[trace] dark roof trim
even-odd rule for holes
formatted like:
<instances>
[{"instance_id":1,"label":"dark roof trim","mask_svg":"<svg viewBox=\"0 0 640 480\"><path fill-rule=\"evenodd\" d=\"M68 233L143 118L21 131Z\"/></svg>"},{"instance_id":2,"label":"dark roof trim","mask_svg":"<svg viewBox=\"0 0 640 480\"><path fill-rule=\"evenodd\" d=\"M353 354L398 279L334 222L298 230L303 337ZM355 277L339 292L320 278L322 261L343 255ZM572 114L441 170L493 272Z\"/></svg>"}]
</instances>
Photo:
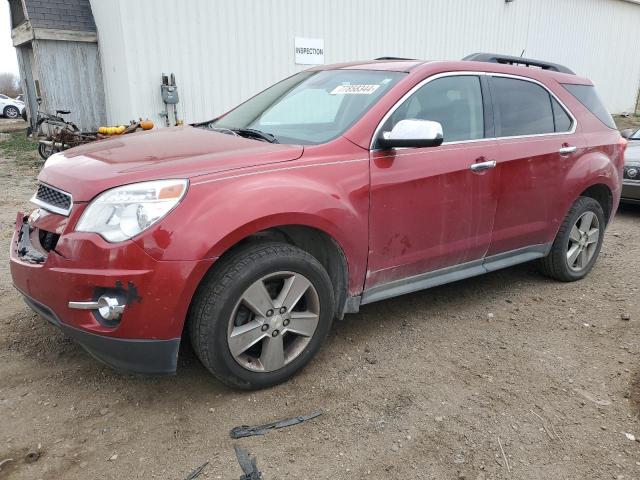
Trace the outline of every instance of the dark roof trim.
<instances>
[{"instance_id":1,"label":"dark roof trim","mask_svg":"<svg viewBox=\"0 0 640 480\"><path fill-rule=\"evenodd\" d=\"M547 70L575 75L573 71L562 65L544 61L520 57L490 53L474 53L463 58L462 61L474 61L515 65L532 66Z\"/></svg>"},{"instance_id":2,"label":"dark roof trim","mask_svg":"<svg viewBox=\"0 0 640 480\"><path fill-rule=\"evenodd\" d=\"M373 59L377 61L388 60L393 60L410 61L414 61L417 59L399 57L389 56L382 56L384 57L380 57Z\"/></svg>"}]
</instances>

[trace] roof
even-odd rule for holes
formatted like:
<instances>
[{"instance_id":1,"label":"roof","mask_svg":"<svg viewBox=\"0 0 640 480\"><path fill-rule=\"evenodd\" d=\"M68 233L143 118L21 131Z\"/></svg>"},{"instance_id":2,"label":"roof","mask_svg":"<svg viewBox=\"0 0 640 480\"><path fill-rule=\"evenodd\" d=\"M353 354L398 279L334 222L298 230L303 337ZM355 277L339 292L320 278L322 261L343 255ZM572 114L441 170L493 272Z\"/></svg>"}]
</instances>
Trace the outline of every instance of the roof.
<instances>
[{"instance_id":1,"label":"roof","mask_svg":"<svg viewBox=\"0 0 640 480\"><path fill-rule=\"evenodd\" d=\"M89 0L24 0L27 15L32 27L62 30L86 31L95 32L96 27L90 5Z\"/></svg>"},{"instance_id":2,"label":"roof","mask_svg":"<svg viewBox=\"0 0 640 480\"><path fill-rule=\"evenodd\" d=\"M344 69L373 70L405 72L415 72L419 74L425 70L437 72L444 71L474 71L509 74L529 77L535 79L553 78L560 83L581 84L592 85L591 80L574 74L539 68L482 61L460 60L452 61L398 60L383 60L381 61L364 61L322 65L311 68L312 71Z\"/></svg>"},{"instance_id":3,"label":"roof","mask_svg":"<svg viewBox=\"0 0 640 480\"><path fill-rule=\"evenodd\" d=\"M358 61L354 62L323 65L318 66L309 70L324 70L347 69L370 70L408 72L416 67L425 63L423 60L382 60L374 61Z\"/></svg>"}]
</instances>

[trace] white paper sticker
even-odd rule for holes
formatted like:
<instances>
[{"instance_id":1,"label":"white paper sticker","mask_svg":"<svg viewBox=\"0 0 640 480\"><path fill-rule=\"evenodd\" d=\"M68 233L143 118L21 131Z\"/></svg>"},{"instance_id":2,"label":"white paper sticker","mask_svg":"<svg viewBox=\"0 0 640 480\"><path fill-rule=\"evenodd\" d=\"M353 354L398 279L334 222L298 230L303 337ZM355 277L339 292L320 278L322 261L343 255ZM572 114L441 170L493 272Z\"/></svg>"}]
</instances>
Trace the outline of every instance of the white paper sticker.
<instances>
[{"instance_id":1,"label":"white paper sticker","mask_svg":"<svg viewBox=\"0 0 640 480\"><path fill-rule=\"evenodd\" d=\"M331 95L352 94L357 94L370 95L378 89L380 85L343 85L337 86L334 90L330 92Z\"/></svg>"},{"instance_id":2,"label":"white paper sticker","mask_svg":"<svg viewBox=\"0 0 640 480\"><path fill-rule=\"evenodd\" d=\"M313 38L295 37L294 45L295 53L295 63L303 65L319 65L324 64L324 39L320 38Z\"/></svg>"}]
</instances>

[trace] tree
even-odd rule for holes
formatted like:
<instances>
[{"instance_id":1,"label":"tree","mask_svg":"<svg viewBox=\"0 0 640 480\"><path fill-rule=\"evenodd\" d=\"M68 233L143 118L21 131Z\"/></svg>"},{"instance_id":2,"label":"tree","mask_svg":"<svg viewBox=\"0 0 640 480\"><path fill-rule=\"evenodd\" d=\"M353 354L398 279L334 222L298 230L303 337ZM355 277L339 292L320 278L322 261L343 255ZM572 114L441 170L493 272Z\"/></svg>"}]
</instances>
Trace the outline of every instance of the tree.
<instances>
[{"instance_id":1,"label":"tree","mask_svg":"<svg viewBox=\"0 0 640 480\"><path fill-rule=\"evenodd\" d=\"M0 73L0 93L8 96L14 98L21 93L21 88L19 78L17 75L11 72Z\"/></svg>"}]
</instances>

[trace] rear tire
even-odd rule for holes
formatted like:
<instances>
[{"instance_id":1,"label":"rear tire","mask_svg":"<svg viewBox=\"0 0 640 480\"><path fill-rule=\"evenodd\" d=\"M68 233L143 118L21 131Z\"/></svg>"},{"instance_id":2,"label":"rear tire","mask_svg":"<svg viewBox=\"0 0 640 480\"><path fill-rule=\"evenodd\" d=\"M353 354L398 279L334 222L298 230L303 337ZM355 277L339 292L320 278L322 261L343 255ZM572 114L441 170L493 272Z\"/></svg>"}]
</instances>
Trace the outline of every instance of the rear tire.
<instances>
[{"instance_id":1,"label":"rear tire","mask_svg":"<svg viewBox=\"0 0 640 480\"><path fill-rule=\"evenodd\" d=\"M567 282L579 280L585 277L593 267L598 257L602 245L606 221L602 207L597 201L589 197L579 197L569 210L557 234L549 254L539 262L541 271L546 275L557 280Z\"/></svg>"},{"instance_id":2,"label":"rear tire","mask_svg":"<svg viewBox=\"0 0 640 480\"><path fill-rule=\"evenodd\" d=\"M307 364L317 352L329 331L333 320L335 308L333 289L327 272L315 258L299 248L283 243L261 243L247 246L221 260L207 275L198 289L189 312L188 327L194 351L205 367L218 379L231 387L243 389L256 389L268 387L287 380Z\"/></svg>"}]
</instances>

